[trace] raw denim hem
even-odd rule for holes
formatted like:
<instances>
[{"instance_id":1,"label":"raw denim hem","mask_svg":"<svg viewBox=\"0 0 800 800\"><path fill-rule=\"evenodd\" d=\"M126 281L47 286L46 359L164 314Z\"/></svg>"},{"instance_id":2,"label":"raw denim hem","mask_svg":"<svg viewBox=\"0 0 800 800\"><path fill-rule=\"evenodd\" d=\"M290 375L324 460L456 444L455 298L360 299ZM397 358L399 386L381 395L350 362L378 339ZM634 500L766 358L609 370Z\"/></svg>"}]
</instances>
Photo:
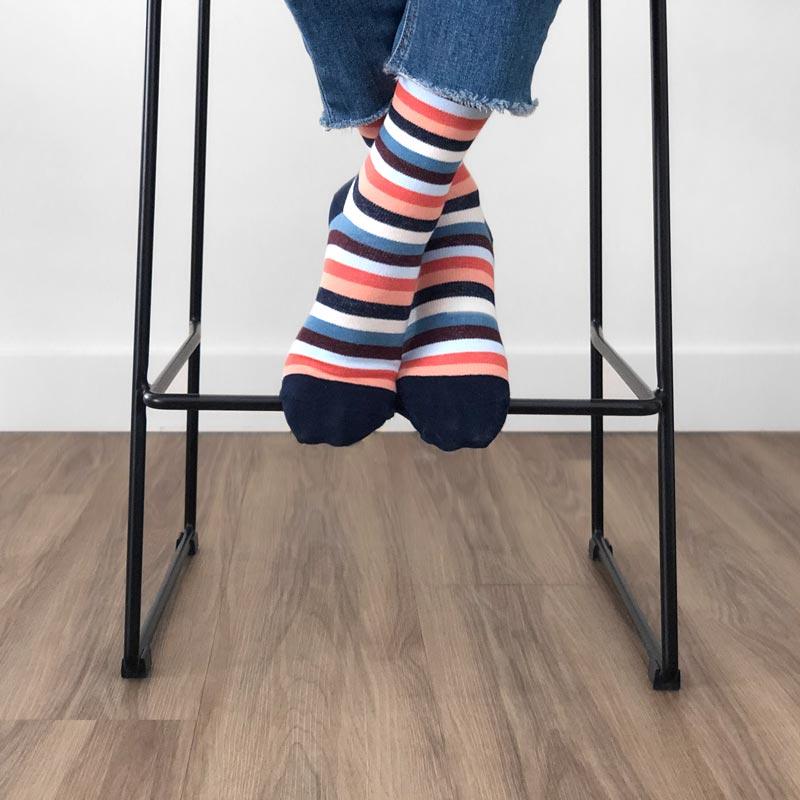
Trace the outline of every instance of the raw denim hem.
<instances>
[{"instance_id":1,"label":"raw denim hem","mask_svg":"<svg viewBox=\"0 0 800 800\"><path fill-rule=\"evenodd\" d=\"M353 128L368 125L385 116L388 112L390 103L388 103L378 111L374 113L364 117L352 119L335 119L328 114L327 109L320 118L320 125L326 130Z\"/></svg>"},{"instance_id":2,"label":"raw denim hem","mask_svg":"<svg viewBox=\"0 0 800 800\"><path fill-rule=\"evenodd\" d=\"M439 96L467 107L476 109L485 113L496 112L507 112L515 116L530 116L539 105L539 101L536 97L529 102L485 97L463 89L455 89L438 85L426 79L411 73L390 59L383 68L387 74L404 77L421 85Z\"/></svg>"}]
</instances>

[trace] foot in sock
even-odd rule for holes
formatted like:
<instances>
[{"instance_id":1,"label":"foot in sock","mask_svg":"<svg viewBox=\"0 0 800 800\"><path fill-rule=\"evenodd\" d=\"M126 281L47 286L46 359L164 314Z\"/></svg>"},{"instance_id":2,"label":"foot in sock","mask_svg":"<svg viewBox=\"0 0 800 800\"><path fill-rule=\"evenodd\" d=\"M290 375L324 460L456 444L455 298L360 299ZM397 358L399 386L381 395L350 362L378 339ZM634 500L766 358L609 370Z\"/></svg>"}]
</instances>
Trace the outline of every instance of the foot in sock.
<instances>
[{"instance_id":1,"label":"foot in sock","mask_svg":"<svg viewBox=\"0 0 800 800\"><path fill-rule=\"evenodd\" d=\"M478 189L463 164L451 188L440 219L426 249L407 327L397 388L399 405L425 441L447 451L468 447L481 448L491 443L503 427L509 408L508 365L498 326L494 301L494 268L492 238L481 210Z\"/></svg>"},{"instance_id":2,"label":"foot in sock","mask_svg":"<svg viewBox=\"0 0 800 800\"><path fill-rule=\"evenodd\" d=\"M485 447L498 435L506 419L509 402L508 368L496 318L493 289L494 277L492 237L481 210L478 189L466 167L462 163L450 188L441 217L427 246L405 338L398 384L398 412L410 419L425 441L447 451L468 447ZM379 123L358 128L363 139L371 146L380 131ZM335 213L344 196L335 199L330 213ZM347 185L338 193L344 195Z\"/></svg>"},{"instance_id":3,"label":"foot in sock","mask_svg":"<svg viewBox=\"0 0 800 800\"><path fill-rule=\"evenodd\" d=\"M415 83L400 78L389 113L380 128L380 145L370 149L358 176L347 189L343 209L331 219L322 280L315 304L286 359L280 395L287 421L299 442L352 445L382 425L394 413L396 384L402 356L405 331L425 250L444 206L445 199L466 151L486 120L488 115L440 98Z\"/></svg>"}]
</instances>

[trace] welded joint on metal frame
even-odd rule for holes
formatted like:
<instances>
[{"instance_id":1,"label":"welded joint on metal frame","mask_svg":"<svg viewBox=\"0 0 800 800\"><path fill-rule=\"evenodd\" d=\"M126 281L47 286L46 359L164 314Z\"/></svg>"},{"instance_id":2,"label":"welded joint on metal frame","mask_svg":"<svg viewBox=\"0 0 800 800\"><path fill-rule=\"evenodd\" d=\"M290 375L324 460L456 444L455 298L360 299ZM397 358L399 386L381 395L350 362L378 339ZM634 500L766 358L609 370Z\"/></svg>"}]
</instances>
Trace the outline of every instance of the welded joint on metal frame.
<instances>
[{"instance_id":1,"label":"welded joint on metal frame","mask_svg":"<svg viewBox=\"0 0 800 800\"><path fill-rule=\"evenodd\" d=\"M591 344L595 349L614 370L627 386L639 400L649 400L660 399L660 393L649 386L605 338L601 326L596 322L592 322L590 329Z\"/></svg>"},{"instance_id":2,"label":"welded joint on metal frame","mask_svg":"<svg viewBox=\"0 0 800 800\"><path fill-rule=\"evenodd\" d=\"M200 344L201 338L201 325L199 321L192 321L190 325L189 334L173 356L146 390L154 394L164 394L179 372Z\"/></svg>"}]
</instances>

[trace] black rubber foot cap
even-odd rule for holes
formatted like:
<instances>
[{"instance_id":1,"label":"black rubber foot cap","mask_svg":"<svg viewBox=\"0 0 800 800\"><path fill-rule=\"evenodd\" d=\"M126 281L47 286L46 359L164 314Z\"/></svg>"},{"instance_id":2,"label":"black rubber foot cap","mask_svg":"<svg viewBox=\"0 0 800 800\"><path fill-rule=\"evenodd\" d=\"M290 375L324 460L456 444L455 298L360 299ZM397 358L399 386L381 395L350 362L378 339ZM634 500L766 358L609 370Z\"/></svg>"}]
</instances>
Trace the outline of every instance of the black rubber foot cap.
<instances>
[{"instance_id":1,"label":"black rubber foot cap","mask_svg":"<svg viewBox=\"0 0 800 800\"><path fill-rule=\"evenodd\" d=\"M649 675L653 689L657 691L676 691L680 690L681 684L681 677L680 670L676 670L670 675L664 675L661 669L656 662L651 661L649 667Z\"/></svg>"},{"instance_id":2,"label":"black rubber foot cap","mask_svg":"<svg viewBox=\"0 0 800 800\"><path fill-rule=\"evenodd\" d=\"M151 668L151 649L148 647L144 654L140 657L132 664L127 661L123 658L121 664L121 677L125 679L143 679L147 677Z\"/></svg>"}]
</instances>

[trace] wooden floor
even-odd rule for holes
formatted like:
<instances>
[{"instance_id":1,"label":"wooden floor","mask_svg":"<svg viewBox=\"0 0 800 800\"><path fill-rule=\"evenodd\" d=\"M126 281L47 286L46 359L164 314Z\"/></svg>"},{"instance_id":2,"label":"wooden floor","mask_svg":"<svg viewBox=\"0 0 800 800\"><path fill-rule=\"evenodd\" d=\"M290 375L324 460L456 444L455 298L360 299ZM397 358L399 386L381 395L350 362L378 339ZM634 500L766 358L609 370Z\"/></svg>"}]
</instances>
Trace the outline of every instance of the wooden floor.
<instances>
[{"instance_id":1,"label":"wooden floor","mask_svg":"<svg viewBox=\"0 0 800 800\"><path fill-rule=\"evenodd\" d=\"M643 652L599 568L588 560L588 442L584 436L507 434L486 451L443 455L406 435L377 435L350 449L301 448L284 435L205 435L201 442L200 553L189 565L155 642L153 676L142 683L119 679L125 540L127 437L119 435L7 435L0 436L0 798L77 800L307 798L499 799L800 798L800 435L690 435L678 439L680 605L683 690L676 695L649 690ZM644 607L655 619L657 575L653 436L616 435L607 444L607 534ZM151 437L146 564L148 600L158 584L182 518L182 448L178 436Z\"/></svg>"}]
</instances>

